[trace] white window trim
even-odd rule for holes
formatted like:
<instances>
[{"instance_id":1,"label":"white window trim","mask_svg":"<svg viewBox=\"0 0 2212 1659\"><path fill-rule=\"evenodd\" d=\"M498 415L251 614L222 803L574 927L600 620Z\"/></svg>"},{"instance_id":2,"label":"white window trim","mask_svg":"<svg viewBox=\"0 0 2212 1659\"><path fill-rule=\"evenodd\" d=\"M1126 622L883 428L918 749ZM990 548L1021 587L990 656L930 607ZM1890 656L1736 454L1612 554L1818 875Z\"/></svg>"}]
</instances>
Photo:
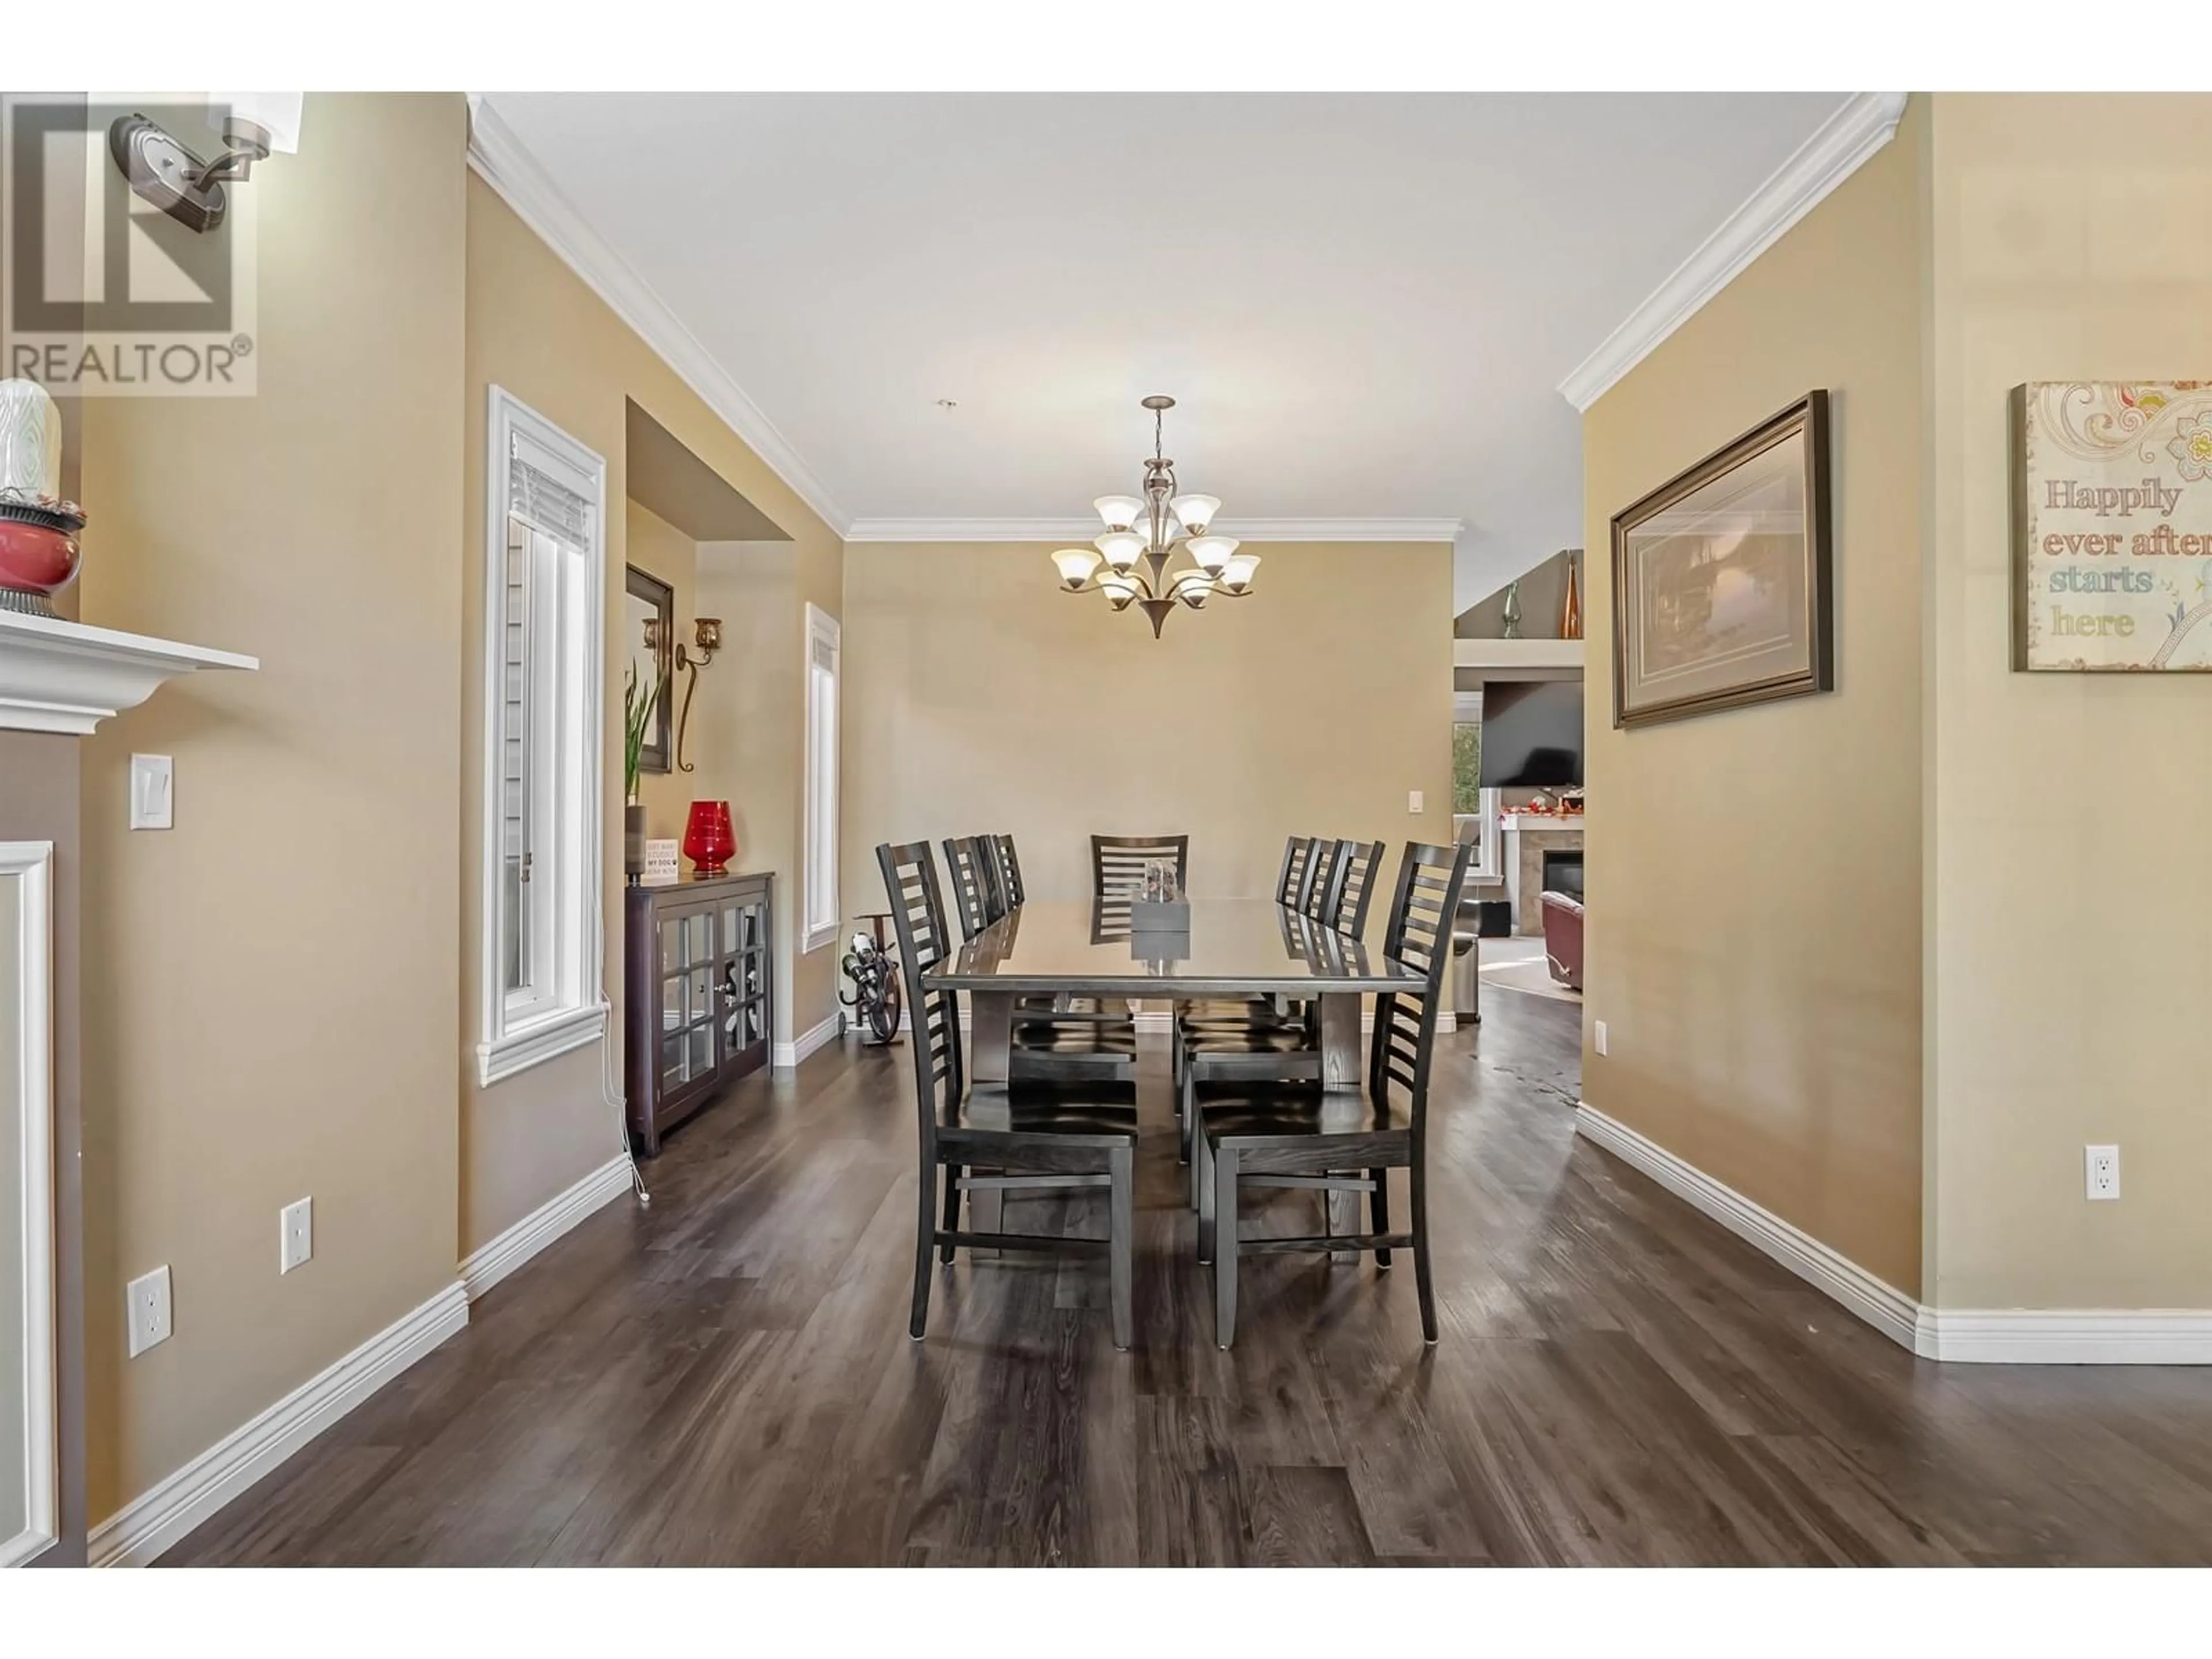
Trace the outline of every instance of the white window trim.
<instances>
[{"instance_id":1,"label":"white window trim","mask_svg":"<svg viewBox=\"0 0 2212 1659\"><path fill-rule=\"evenodd\" d=\"M603 981L602 856L606 473L605 460L495 385L490 388L485 492L483 793L481 797L480 1021L475 1054L479 1086L490 1085L604 1036L608 1015ZM550 999L526 1013L511 1012L502 981L500 905L502 884L501 719L510 453L518 434L555 456L589 484L590 514L578 590L580 629L562 641L572 654L562 666L562 715L587 737L576 753L556 757L574 773L556 793L560 805L554 833L574 858L560 861L563 890L556 897L558 981Z\"/></svg>"},{"instance_id":2,"label":"white window trim","mask_svg":"<svg viewBox=\"0 0 2212 1659\"><path fill-rule=\"evenodd\" d=\"M1502 792L1494 787L1479 789L1477 813L1455 816L1455 840L1471 839L1477 848L1477 857L1470 862L1468 874L1471 880L1498 881L1504 879L1502 849ZM1471 838L1465 834L1465 826L1471 823L1476 826L1476 834Z\"/></svg>"},{"instance_id":3,"label":"white window trim","mask_svg":"<svg viewBox=\"0 0 2212 1659\"><path fill-rule=\"evenodd\" d=\"M809 602L805 606L803 672L805 675L805 832L799 895L802 953L819 949L837 938L841 921L837 886L838 817L842 750L838 726L842 722L842 627L838 619ZM827 803L818 799L814 750L818 715L813 661L817 645L826 645L832 658L832 673L837 690L830 735L832 763L826 782ZM829 890L828 915L817 915L813 904L813 875L817 867L826 870Z\"/></svg>"}]
</instances>

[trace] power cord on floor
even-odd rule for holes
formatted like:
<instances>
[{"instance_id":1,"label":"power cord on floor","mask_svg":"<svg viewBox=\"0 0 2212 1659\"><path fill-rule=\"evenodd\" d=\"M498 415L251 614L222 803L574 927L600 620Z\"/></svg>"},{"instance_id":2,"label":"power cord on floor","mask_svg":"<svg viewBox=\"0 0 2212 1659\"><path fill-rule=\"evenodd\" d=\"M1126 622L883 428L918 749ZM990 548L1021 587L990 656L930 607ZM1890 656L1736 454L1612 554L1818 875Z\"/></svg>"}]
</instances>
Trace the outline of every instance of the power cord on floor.
<instances>
[{"instance_id":1,"label":"power cord on floor","mask_svg":"<svg viewBox=\"0 0 2212 1659\"><path fill-rule=\"evenodd\" d=\"M601 1043L603 1103L614 1113L622 1154L629 1169L634 1193L640 1206L649 1207L652 1200L630 1141L627 1123L627 1105L613 1078L614 1011L609 1000L603 994L599 1002L606 1017L605 1032Z\"/></svg>"}]
</instances>

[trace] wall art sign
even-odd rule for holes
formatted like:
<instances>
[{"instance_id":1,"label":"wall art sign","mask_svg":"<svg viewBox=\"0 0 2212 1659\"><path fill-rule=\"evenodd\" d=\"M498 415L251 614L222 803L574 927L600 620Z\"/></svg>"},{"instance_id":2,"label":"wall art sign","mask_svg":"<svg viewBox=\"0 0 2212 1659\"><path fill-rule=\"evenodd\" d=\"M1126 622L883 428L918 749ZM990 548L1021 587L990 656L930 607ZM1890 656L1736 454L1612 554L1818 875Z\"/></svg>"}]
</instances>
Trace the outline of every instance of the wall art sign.
<instances>
[{"instance_id":1,"label":"wall art sign","mask_svg":"<svg viewBox=\"0 0 2212 1659\"><path fill-rule=\"evenodd\" d=\"M1617 514L1613 520L1614 725L1632 726L1832 689L1832 602L1826 392L1816 390Z\"/></svg>"},{"instance_id":2,"label":"wall art sign","mask_svg":"<svg viewBox=\"0 0 2212 1659\"><path fill-rule=\"evenodd\" d=\"M2056 381L2026 383L2011 393L2014 535L2014 667L2032 672L2212 672L2212 381Z\"/></svg>"}]
</instances>

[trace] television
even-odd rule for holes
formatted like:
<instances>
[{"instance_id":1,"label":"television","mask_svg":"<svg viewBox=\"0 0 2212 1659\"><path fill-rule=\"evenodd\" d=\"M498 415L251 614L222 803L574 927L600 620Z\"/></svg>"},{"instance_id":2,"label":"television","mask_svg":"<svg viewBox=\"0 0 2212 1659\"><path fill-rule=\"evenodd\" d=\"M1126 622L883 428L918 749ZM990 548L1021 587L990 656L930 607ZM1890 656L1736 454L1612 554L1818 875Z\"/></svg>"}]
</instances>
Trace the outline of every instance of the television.
<instances>
[{"instance_id":1,"label":"television","mask_svg":"<svg viewBox=\"0 0 2212 1659\"><path fill-rule=\"evenodd\" d=\"M1583 687L1579 680L1492 681L1484 684L1480 730L1480 783L1482 787L1530 787L1553 788L1582 785L1583 779Z\"/></svg>"}]
</instances>

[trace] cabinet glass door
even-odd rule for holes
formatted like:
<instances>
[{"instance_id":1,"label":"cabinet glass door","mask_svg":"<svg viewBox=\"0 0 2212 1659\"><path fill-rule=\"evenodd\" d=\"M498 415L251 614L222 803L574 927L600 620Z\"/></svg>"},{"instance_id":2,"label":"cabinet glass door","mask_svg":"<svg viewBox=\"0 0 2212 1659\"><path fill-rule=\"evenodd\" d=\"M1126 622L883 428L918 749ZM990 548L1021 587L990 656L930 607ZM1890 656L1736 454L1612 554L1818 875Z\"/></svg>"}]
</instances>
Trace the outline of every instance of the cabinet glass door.
<instances>
[{"instance_id":1,"label":"cabinet glass door","mask_svg":"<svg viewBox=\"0 0 2212 1659\"><path fill-rule=\"evenodd\" d=\"M769 907L764 896L725 902L719 917L722 954L720 977L724 990L721 1029L722 1054L726 1059L765 1041L768 1036L769 946Z\"/></svg>"},{"instance_id":2,"label":"cabinet glass door","mask_svg":"<svg viewBox=\"0 0 2212 1659\"><path fill-rule=\"evenodd\" d=\"M714 1033L716 1013L714 915L710 907L662 916L658 922L658 969L660 984L659 1065L663 1093L674 1092L710 1074L717 1066Z\"/></svg>"}]
</instances>

